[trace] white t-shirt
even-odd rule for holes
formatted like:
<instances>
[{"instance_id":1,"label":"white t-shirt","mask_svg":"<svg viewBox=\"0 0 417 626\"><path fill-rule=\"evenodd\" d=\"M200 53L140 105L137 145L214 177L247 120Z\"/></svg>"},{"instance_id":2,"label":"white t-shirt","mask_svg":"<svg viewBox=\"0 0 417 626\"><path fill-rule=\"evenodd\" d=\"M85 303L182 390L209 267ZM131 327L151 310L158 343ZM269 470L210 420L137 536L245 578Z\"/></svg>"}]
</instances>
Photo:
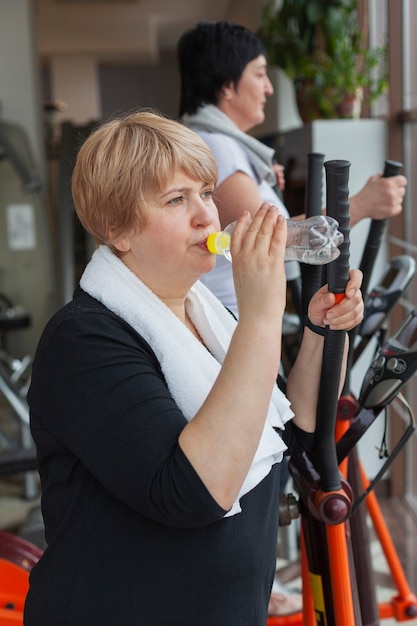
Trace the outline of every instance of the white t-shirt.
<instances>
[{"instance_id":1,"label":"white t-shirt","mask_svg":"<svg viewBox=\"0 0 417 626\"><path fill-rule=\"evenodd\" d=\"M193 128L209 146L212 151L218 166L218 185L235 173L239 171L243 172L252 178L257 183L262 200L275 205L285 217L289 217L287 209L268 182L260 180L251 164L247 154L241 145L234 139L223 134L209 132ZM224 256L218 256L216 260L216 266L211 272L202 276L201 280L219 299L223 304L237 316L238 315L236 298L233 280L232 265ZM298 263L291 262L286 264L288 278L299 275ZM289 277L289 270L293 271Z\"/></svg>"}]
</instances>

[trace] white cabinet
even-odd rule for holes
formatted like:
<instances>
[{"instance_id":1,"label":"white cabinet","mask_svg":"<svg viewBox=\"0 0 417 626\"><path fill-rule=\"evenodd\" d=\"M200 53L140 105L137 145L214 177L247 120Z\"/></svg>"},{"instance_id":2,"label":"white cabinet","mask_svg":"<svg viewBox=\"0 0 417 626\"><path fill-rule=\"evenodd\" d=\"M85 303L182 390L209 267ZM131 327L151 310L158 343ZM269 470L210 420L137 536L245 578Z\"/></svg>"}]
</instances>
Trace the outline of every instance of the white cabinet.
<instances>
[{"instance_id":1,"label":"white cabinet","mask_svg":"<svg viewBox=\"0 0 417 626\"><path fill-rule=\"evenodd\" d=\"M318 120L298 128L279 134L277 140L277 160L284 165L291 159L296 159L297 166L300 176L305 176L307 163L307 153L314 152L325 154L325 160L341 159L350 161L349 190L351 195L359 191L371 175L383 171L384 161L387 157L387 130L386 123L380 120L363 119L359 120ZM369 228L369 220L361 222L352 232L351 257L353 265L358 265ZM325 186L323 182L323 205L325 202Z\"/></svg>"}]
</instances>

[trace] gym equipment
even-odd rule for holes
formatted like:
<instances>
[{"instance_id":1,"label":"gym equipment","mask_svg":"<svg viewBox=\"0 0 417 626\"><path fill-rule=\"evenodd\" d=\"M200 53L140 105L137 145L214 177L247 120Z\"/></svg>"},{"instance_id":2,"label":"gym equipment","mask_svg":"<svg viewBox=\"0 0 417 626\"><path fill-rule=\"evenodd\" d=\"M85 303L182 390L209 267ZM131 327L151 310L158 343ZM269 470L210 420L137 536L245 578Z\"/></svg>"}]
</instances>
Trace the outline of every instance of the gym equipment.
<instances>
[{"instance_id":1,"label":"gym equipment","mask_svg":"<svg viewBox=\"0 0 417 626\"><path fill-rule=\"evenodd\" d=\"M42 552L39 548L19 537L0 530L0 626L17 626L23 624L23 611L25 598L29 588L29 577L30 571L35 563L39 560Z\"/></svg>"},{"instance_id":2,"label":"gym equipment","mask_svg":"<svg viewBox=\"0 0 417 626\"><path fill-rule=\"evenodd\" d=\"M391 453L385 452L385 463L373 480L369 482L358 459L355 446L367 429L397 395L417 368L416 337L416 311L413 311L393 337L381 346L366 375L358 402L349 391L349 374L354 361L354 350L350 351L345 388L339 401L329 396L327 389L336 390L339 375L338 362L342 342L331 337L339 331L326 331L322 380L318 410L318 447L312 455L298 455L290 459L290 472L299 495L298 507L301 518L301 561L303 588L303 613L269 618L268 626L294 625L313 626L324 624L331 626L375 626L381 619L392 617L399 622L417 618L417 599L410 589L372 489L415 430L414 418L409 408L409 425ZM366 329L379 327L415 273L414 260L402 258L393 261L385 276L368 300L367 314L361 327L367 340ZM377 605L369 549L369 533L362 504L366 505L399 593L389 602ZM343 220L347 197L347 163L340 163L339 173L334 162L326 171L328 191L327 204L332 216L338 219L341 211ZM386 223L372 223L361 268L364 272L364 294L367 290L370 275ZM387 162L384 175L392 175L398 171L399 163ZM295 518L293 495L287 502L288 519ZM309 293L303 291L303 307L308 305ZM321 285L324 281L322 274L313 278ZM318 172L322 154L315 157ZM358 330L350 334L352 347ZM327 279L331 287L332 273ZM331 347L326 346L330 339Z\"/></svg>"},{"instance_id":3,"label":"gym equipment","mask_svg":"<svg viewBox=\"0 0 417 626\"><path fill-rule=\"evenodd\" d=\"M28 499L32 499L38 495L39 491L38 480L36 468L36 455L29 425L29 411L26 399L30 378L31 357L27 355L21 359L11 356L6 349L6 335L10 332L19 330L30 326L30 317L22 307L16 307L6 295L0 293L0 392L6 400L11 410L9 414L14 437L10 433L0 431L0 476L20 472L25 472L25 494Z\"/></svg>"}]
</instances>

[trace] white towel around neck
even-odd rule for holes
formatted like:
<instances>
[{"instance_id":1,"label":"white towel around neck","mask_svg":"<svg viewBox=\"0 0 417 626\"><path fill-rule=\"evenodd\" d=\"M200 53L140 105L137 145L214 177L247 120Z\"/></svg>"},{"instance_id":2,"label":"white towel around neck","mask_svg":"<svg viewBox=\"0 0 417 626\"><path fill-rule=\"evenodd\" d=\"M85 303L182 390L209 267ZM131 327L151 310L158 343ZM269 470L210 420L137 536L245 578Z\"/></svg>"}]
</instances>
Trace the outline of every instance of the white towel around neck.
<instances>
[{"instance_id":1,"label":"white towel around neck","mask_svg":"<svg viewBox=\"0 0 417 626\"><path fill-rule=\"evenodd\" d=\"M131 325L151 346L159 361L171 394L187 420L191 420L200 408L211 389L218 375L237 322L217 299L202 283L198 282L191 288L186 300L186 311L207 347L207 350L165 304L106 246L100 246L94 253L81 278L80 284L81 288ZM239 499L256 486L270 471L273 464L281 461L286 446L273 427L283 428L286 421L293 417L289 401L277 386L273 392L263 432L253 461L237 499L227 516L241 512Z\"/></svg>"}]
</instances>

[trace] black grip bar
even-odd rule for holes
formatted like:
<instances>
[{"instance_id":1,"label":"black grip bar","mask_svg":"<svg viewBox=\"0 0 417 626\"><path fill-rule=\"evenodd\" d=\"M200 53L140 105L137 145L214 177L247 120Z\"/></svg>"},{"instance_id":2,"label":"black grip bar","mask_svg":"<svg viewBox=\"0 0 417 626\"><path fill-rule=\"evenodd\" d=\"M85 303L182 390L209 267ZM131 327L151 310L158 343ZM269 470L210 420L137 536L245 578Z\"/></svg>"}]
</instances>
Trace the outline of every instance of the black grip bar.
<instances>
[{"instance_id":1,"label":"black grip bar","mask_svg":"<svg viewBox=\"0 0 417 626\"><path fill-rule=\"evenodd\" d=\"M323 172L324 155L320 153L308 153L307 158L307 175L306 184L305 207L305 213L307 218L319 215L322 213L322 194Z\"/></svg>"},{"instance_id":2,"label":"black grip bar","mask_svg":"<svg viewBox=\"0 0 417 626\"><path fill-rule=\"evenodd\" d=\"M321 479L321 489L324 493L341 490L341 483L335 444L335 428L338 402L340 378L342 368L346 331L340 331L330 330L327 326L323 350L323 360L317 410L317 420L315 442L316 459ZM339 229L344 237L344 241L340 248L340 257L327 265L327 270L329 290L336 294L344 294L346 284L349 278L349 200L348 183L350 162L341 160L325 162L326 178L326 198L327 214L339 221Z\"/></svg>"},{"instance_id":3,"label":"black grip bar","mask_svg":"<svg viewBox=\"0 0 417 626\"><path fill-rule=\"evenodd\" d=\"M336 294L344 294L346 285L349 279L349 256L350 240L349 191L348 186L350 162L343 160L335 160L333 161L328 161L324 164L326 172L327 206L327 214L337 220L339 224L339 231L344 235L344 240L339 248L340 252L339 258L327 265L327 280L330 291Z\"/></svg>"},{"instance_id":4,"label":"black grip bar","mask_svg":"<svg viewBox=\"0 0 417 626\"><path fill-rule=\"evenodd\" d=\"M309 153L307 156L307 173L305 203L305 214L307 218L321 215L322 211L322 196L324 155L320 153ZM301 264L302 288L302 311L303 317L307 315L308 309L308 305L312 296L320 289L325 282L323 267L305 264Z\"/></svg>"},{"instance_id":5,"label":"black grip bar","mask_svg":"<svg viewBox=\"0 0 417 626\"><path fill-rule=\"evenodd\" d=\"M387 219L375 220L374 218L371 222L360 265L360 269L363 274L362 286L361 287L364 298L368 292L371 276L384 234L386 227ZM350 377L355 357L354 343L360 329L360 324L349 331L349 353L346 379L343 391L343 395L348 395L350 391ZM387 178L401 173L402 167L402 163L391 160L386 160L384 166L383 177Z\"/></svg>"}]
</instances>

